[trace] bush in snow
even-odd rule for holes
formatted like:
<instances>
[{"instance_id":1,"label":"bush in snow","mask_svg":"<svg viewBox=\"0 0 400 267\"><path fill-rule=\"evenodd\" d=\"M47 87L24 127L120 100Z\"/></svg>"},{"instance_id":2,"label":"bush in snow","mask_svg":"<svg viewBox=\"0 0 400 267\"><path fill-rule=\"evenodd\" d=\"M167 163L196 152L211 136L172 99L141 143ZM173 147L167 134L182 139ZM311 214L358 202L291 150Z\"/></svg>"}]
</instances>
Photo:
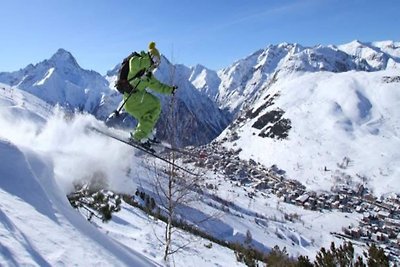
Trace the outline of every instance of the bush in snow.
<instances>
[{"instance_id":1,"label":"bush in snow","mask_svg":"<svg viewBox=\"0 0 400 267\"><path fill-rule=\"evenodd\" d=\"M98 218L105 222L109 221L112 217L112 213L120 211L121 200L120 196L110 191L104 190L95 191L90 188L87 184L83 185L75 185L76 191L72 193L67 196L70 203L73 207L77 209L90 221L92 220L93 216Z\"/></svg>"}]
</instances>

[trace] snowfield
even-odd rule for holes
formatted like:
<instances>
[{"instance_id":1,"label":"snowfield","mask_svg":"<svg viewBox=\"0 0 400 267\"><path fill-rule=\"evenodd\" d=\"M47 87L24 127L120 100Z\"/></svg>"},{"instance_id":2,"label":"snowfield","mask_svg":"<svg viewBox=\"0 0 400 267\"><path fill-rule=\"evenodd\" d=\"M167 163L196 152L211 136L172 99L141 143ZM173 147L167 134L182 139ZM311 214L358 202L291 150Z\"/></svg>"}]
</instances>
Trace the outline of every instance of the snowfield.
<instances>
[{"instance_id":1,"label":"snowfield","mask_svg":"<svg viewBox=\"0 0 400 267\"><path fill-rule=\"evenodd\" d=\"M37 266L71 265L86 266L156 266L165 264L162 259L163 247L158 240L163 236L165 224L150 217L143 212L124 203L120 212L114 214L109 224L94 219L91 224L69 204L66 194L72 190L74 181L87 179L100 174L106 178L111 190L133 194L137 187L149 192L153 191L152 166L162 164L150 158L137 157L130 147L87 131L85 125L102 125L89 114L67 114L57 108L52 110L43 102L28 93L1 84L1 105L0 122L2 126L0 148L1 161L0 168L0 242L0 264L6 266L30 265ZM355 214L344 217L338 212L317 213L281 202L276 196L256 193L254 198L249 198L247 189L230 182L222 175L205 172L206 182L218 185L218 190L210 190L189 206L179 207L178 215L221 240L243 242L247 232L251 232L253 245L262 251L268 251L274 246L286 247L291 256L308 255L313 258L321 245L328 246L334 238L327 233L334 231L340 231L341 227L356 222L359 216ZM231 250L215 244L210 248L205 247L211 242L178 230L174 242L175 246L189 245L169 259L177 266L240 266ZM298 214L300 219L291 223L284 220L284 214ZM232 203L227 211L214 195ZM13 110L17 110L24 116L16 116ZM209 221L203 219L213 215Z\"/></svg>"},{"instance_id":2,"label":"snowfield","mask_svg":"<svg viewBox=\"0 0 400 267\"><path fill-rule=\"evenodd\" d=\"M102 265L119 265L156 266L156 264L139 253L119 244L100 232L75 211L71 209L67 199L55 182L52 163L45 160L46 156L40 156L30 151L23 152L16 147L9 143L2 141L0 145L0 151L2 155L7 155L7 159L0 165L0 173L2 178L0 182L1 210L0 214L1 224L1 252L0 262L2 266L11 265L18 266L22 265L45 266L64 265L68 266L77 265L87 266Z\"/></svg>"},{"instance_id":3,"label":"snowfield","mask_svg":"<svg viewBox=\"0 0 400 267\"><path fill-rule=\"evenodd\" d=\"M285 111L283 117L291 120L291 128L287 139L279 140L257 136L260 131L251 126L259 117L247 121L239 130L239 140L225 144L231 148L239 147L243 149L240 156L247 159L252 159L262 163L267 166L276 165L287 172L288 177L300 181L312 190L328 190L337 183L335 177L340 176L344 173L351 176L353 184L364 183L378 195L400 191L400 184L398 180L400 173L400 153L398 149L400 145L400 113L397 106L400 101L400 89L399 82L386 82L387 77L396 77L399 72L395 70L390 70L370 73L353 71L342 73L323 72L298 74L288 79L279 80L266 92L259 97L259 101L255 103L253 111L265 103L265 98L269 95L280 94L274 99L274 103L262 112L270 111L279 108ZM347 157L350 161L349 166L342 168L338 167ZM218 139L223 139L231 130L226 130Z\"/></svg>"}]
</instances>

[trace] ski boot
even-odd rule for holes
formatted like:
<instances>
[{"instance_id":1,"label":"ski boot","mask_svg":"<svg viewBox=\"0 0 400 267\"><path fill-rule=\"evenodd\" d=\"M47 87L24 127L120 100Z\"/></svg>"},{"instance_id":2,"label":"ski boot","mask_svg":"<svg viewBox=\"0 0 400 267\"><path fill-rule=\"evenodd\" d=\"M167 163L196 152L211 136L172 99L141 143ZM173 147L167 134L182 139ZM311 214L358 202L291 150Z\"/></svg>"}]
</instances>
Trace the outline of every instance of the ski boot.
<instances>
[{"instance_id":1,"label":"ski boot","mask_svg":"<svg viewBox=\"0 0 400 267\"><path fill-rule=\"evenodd\" d=\"M141 147L147 151L148 151L152 153L156 153L156 152L152 147L152 143L148 138L141 140L138 141L134 139L132 133L130 133L129 143L130 142L132 144L137 145Z\"/></svg>"},{"instance_id":2,"label":"ski boot","mask_svg":"<svg viewBox=\"0 0 400 267\"><path fill-rule=\"evenodd\" d=\"M146 142L139 142L139 145L148 151L153 153L157 153L156 152L152 147L152 142L149 140L144 141Z\"/></svg>"}]
</instances>

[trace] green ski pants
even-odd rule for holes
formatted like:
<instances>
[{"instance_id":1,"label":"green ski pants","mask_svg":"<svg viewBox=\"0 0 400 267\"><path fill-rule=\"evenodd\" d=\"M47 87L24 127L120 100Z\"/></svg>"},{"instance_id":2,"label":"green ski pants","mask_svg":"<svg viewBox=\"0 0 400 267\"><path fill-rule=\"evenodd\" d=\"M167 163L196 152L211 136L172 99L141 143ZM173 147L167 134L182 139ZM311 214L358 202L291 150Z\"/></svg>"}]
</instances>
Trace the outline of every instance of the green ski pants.
<instances>
[{"instance_id":1,"label":"green ski pants","mask_svg":"<svg viewBox=\"0 0 400 267\"><path fill-rule=\"evenodd\" d=\"M139 141L149 136L159 118L161 111L161 105L159 99L155 96L145 91L133 93L126 103L124 107L127 112L136 119L138 123L132 134L135 141ZM124 95L124 101L128 95L126 92Z\"/></svg>"}]
</instances>

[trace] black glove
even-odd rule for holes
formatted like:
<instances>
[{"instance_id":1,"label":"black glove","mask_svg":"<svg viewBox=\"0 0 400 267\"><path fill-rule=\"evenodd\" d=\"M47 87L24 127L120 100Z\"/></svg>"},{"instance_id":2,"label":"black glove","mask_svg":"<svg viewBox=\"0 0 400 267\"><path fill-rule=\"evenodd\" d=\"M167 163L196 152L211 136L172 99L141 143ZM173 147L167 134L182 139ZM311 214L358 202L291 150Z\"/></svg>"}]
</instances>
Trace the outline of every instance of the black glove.
<instances>
[{"instance_id":1,"label":"black glove","mask_svg":"<svg viewBox=\"0 0 400 267\"><path fill-rule=\"evenodd\" d=\"M175 94L177 89L178 89L178 86L174 85L173 87L172 85L172 94L174 95Z\"/></svg>"}]
</instances>

